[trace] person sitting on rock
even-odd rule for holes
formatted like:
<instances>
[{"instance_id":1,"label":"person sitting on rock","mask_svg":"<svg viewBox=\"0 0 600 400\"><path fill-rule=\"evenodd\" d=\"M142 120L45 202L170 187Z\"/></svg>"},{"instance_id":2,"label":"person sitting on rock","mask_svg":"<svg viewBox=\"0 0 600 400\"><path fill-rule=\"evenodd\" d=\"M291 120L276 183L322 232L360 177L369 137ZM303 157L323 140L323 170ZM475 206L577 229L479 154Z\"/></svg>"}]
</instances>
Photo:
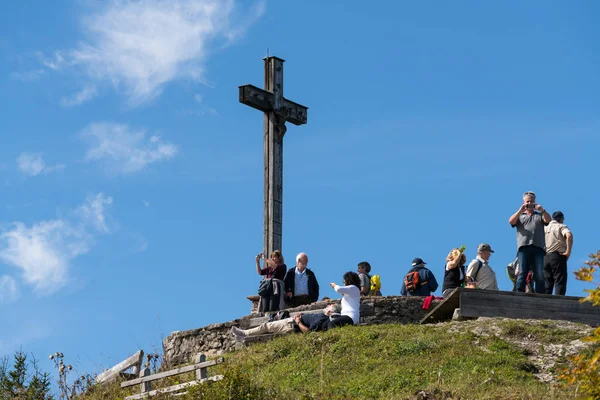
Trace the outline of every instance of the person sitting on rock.
<instances>
[{"instance_id":1,"label":"person sitting on rock","mask_svg":"<svg viewBox=\"0 0 600 400\"><path fill-rule=\"evenodd\" d=\"M425 267L426 263L419 257L413 259L411 268L405 276L402 283L400 292L402 296L429 296L438 289L438 283L433 273L429 269Z\"/></svg>"},{"instance_id":2,"label":"person sitting on rock","mask_svg":"<svg viewBox=\"0 0 600 400\"><path fill-rule=\"evenodd\" d=\"M458 247L451 250L446 259L444 279L442 289L442 296L445 298L456 288L463 286L466 276L465 266L466 262L466 255Z\"/></svg>"},{"instance_id":3,"label":"person sitting on rock","mask_svg":"<svg viewBox=\"0 0 600 400\"><path fill-rule=\"evenodd\" d=\"M359 263L357 267L357 271L360 281L360 295L365 296L370 295L370 278L371 278L369 274L371 270L371 267L369 263L365 261Z\"/></svg>"},{"instance_id":4,"label":"person sitting on rock","mask_svg":"<svg viewBox=\"0 0 600 400\"><path fill-rule=\"evenodd\" d=\"M284 297L284 284L283 280L287 270L282 254L279 250L275 250L271 254L269 259L265 259L263 268L260 267L260 259L264 257L264 253L261 253L256 256L256 270L258 274L264 277L264 279L273 279L273 290L266 296L261 296L258 307L260 312L264 313L265 312L282 310L285 308Z\"/></svg>"},{"instance_id":5,"label":"person sitting on rock","mask_svg":"<svg viewBox=\"0 0 600 400\"><path fill-rule=\"evenodd\" d=\"M266 322L254 328L244 330L234 326L232 328L232 333L237 341L243 342L246 337L268 334L283 334L295 332L307 333L311 331L327 330L327 326L330 321L329 317L337 311L337 304L330 304L324 309L322 313L298 313L291 317L283 319L278 321Z\"/></svg>"},{"instance_id":6,"label":"person sitting on rock","mask_svg":"<svg viewBox=\"0 0 600 400\"><path fill-rule=\"evenodd\" d=\"M288 270L284 278L286 297L286 302L289 307L296 307L302 305L309 304L318 301L319 293L319 285L315 275L307 266L308 262L308 256L304 253L299 253L296 258L296 266Z\"/></svg>"},{"instance_id":7,"label":"person sitting on rock","mask_svg":"<svg viewBox=\"0 0 600 400\"><path fill-rule=\"evenodd\" d=\"M343 275L343 280L344 286L340 286L333 282L329 284L336 292L342 295L341 306L341 311L339 316L332 316L327 328L329 329L346 325L359 324L360 322L360 291L361 284L360 279L357 273L349 271Z\"/></svg>"}]
</instances>

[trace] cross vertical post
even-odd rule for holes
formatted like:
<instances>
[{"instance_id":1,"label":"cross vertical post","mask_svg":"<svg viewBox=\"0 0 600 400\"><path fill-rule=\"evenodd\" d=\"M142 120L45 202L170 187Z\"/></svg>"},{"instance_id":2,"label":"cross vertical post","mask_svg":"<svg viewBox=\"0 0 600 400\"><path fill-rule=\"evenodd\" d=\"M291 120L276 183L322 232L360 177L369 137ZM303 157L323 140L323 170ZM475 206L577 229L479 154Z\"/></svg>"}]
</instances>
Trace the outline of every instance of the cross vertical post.
<instances>
[{"instance_id":1,"label":"cross vertical post","mask_svg":"<svg viewBox=\"0 0 600 400\"><path fill-rule=\"evenodd\" d=\"M264 214L263 218L264 228L264 251L268 256L275 250L282 250L282 218L283 182L283 139L287 129L285 123L290 122L296 125L306 124L308 108L283 98L283 66L284 60L273 56L264 59L264 91L252 85L239 86L239 101L254 108L264 112Z\"/></svg>"},{"instance_id":2,"label":"cross vertical post","mask_svg":"<svg viewBox=\"0 0 600 400\"><path fill-rule=\"evenodd\" d=\"M268 256L275 250L282 248L282 206L283 184L283 137L286 129L277 114L280 109L283 98L283 60L273 57L269 57L264 60L265 86L266 91L273 93L273 109L264 115L264 234L264 250Z\"/></svg>"}]
</instances>

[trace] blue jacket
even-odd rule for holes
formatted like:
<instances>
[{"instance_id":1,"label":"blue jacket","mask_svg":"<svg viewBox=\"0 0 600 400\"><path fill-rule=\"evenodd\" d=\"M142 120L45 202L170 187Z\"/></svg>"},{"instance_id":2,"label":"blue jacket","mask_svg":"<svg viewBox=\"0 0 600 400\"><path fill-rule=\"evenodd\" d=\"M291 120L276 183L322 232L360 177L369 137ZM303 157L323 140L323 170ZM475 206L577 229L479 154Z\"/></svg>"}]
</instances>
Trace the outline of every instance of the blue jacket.
<instances>
[{"instance_id":1,"label":"blue jacket","mask_svg":"<svg viewBox=\"0 0 600 400\"><path fill-rule=\"evenodd\" d=\"M401 296L427 296L431 295L431 293L436 291L439 285L434 275L430 270L423 266L419 266L411 269L409 272L414 270L418 271L419 275L419 282L427 282L421 285L421 287L416 289L415 291L411 293L407 291L405 285L403 276L401 290Z\"/></svg>"}]
</instances>

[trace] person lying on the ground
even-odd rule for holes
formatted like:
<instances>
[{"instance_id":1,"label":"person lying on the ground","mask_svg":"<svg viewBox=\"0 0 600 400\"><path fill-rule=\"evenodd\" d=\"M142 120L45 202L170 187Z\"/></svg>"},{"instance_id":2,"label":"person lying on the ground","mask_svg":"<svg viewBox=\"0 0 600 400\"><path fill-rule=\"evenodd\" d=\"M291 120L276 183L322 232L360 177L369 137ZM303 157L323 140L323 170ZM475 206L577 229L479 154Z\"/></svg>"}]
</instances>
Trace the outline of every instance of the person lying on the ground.
<instances>
[{"instance_id":1,"label":"person lying on the ground","mask_svg":"<svg viewBox=\"0 0 600 400\"><path fill-rule=\"evenodd\" d=\"M254 328L244 330L234 326L232 328L232 333L237 341L242 341L246 337L267 334L283 334L293 332L298 332L305 333L312 331L326 330L331 315L336 313L337 308L337 304L330 304L324 309L322 313L299 313L294 315L294 317L286 318L278 321L266 322Z\"/></svg>"}]
</instances>

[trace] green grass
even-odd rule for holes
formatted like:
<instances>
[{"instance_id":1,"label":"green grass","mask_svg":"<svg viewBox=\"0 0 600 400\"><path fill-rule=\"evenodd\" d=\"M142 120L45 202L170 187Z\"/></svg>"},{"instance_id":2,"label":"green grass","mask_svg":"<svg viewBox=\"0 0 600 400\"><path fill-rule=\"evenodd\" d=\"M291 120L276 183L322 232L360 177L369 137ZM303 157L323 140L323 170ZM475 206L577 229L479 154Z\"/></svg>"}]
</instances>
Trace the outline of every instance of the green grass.
<instances>
[{"instance_id":1,"label":"green grass","mask_svg":"<svg viewBox=\"0 0 600 400\"><path fill-rule=\"evenodd\" d=\"M230 372L236 391L245 386L258 397L244 396L243 391L234 394L246 398L263 398L268 394L270 398L285 399L410 399L421 390L438 393L439 398L456 399L575 399L573 392L538 381L534 375L538 368L527 359L526 352L507 341L495 336L477 336L469 332L450 332L431 326L407 325L381 325L373 326L348 327L323 333L303 335L289 335L267 343L258 344L228 355L225 364L218 370L226 376ZM201 388L189 395L188 399L217 398L226 391L219 389L228 386L227 378L224 382ZM535 332L546 337L555 335L541 328ZM502 329L514 329L509 326Z\"/></svg>"},{"instance_id":2,"label":"green grass","mask_svg":"<svg viewBox=\"0 0 600 400\"><path fill-rule=\"evenodd\" d=\"M449 325L397 325L351 326L320 333L286 335L264 343L259 343L225 355L225 363L209 369L209 374L223 374L226 378L220 382L201 385L193 389L183 398L191 400L211 399L415 399L419 390L433 393L436 399L577 399L575 393L570 389L540 382L535 376L538 368L527 357L528 352L511 343L510 337L533 335L543 341L559 343L578 338L576 333L547 324L525 326L513 321L496 321L501 336L475 334L463 324L460 329L451 330ZM100 392L80 399L115 398L116 390L108 397L100 397ZM176 383L172 381L162 385ZM122 391L122 396L129 394Z\"/></svg>"}]
</instances>

